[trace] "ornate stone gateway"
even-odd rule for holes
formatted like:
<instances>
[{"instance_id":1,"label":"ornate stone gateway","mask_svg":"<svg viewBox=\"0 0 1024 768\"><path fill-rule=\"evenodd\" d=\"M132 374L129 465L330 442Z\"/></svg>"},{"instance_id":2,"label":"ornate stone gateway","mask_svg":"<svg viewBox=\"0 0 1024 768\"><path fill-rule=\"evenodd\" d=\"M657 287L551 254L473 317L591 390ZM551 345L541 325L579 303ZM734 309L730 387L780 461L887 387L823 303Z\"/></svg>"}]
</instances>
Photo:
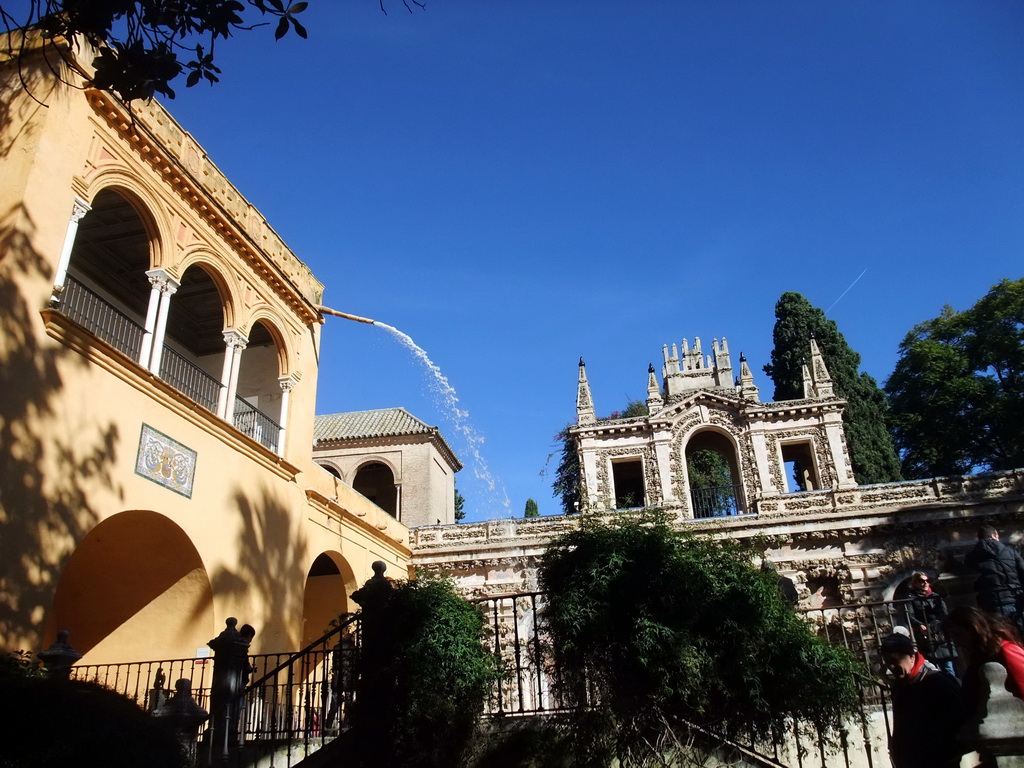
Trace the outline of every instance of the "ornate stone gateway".
<instances>
[{"instance_id":1,"label":"ornate stone gateway","mask_svg":"<svg viewBox=\"0 0 1024 768\"><path fill-rule=\"evenodd\" d=\"M761 403L748 362L741 357L739 375L734 382L727 341L714 339L711 355L704 356L699 338L691 347L685 338L680 346L664 346L661 386L652 365L648 372L648 415L629 418L596 419L585 365L580 360L577 395L578 424L569 430L580 457L583 513L613 516L628 508L657 507L694 532L743 539L757 538L765 560L794 583L804 606L824 607L893 597L914 569L939 575L939 590L954 602L972 600L973 576L961 566L961 556L975 543L977 527L984 522L1001 529L1003 540L1018 545L1024 538L1024 470L860 486L854 480L842 425L843 400L835 396L830 375L815 342L810 339L802 400ZM412 531L413 564L420 569L452 575L469 595L505 595L535 589L537 561L550 539L578 525L576 515L531 519L506 519L466 525L421 527ZM696 475L694 459L700 452L716 454L717 486Z\"/></svg>"}]
</instances>

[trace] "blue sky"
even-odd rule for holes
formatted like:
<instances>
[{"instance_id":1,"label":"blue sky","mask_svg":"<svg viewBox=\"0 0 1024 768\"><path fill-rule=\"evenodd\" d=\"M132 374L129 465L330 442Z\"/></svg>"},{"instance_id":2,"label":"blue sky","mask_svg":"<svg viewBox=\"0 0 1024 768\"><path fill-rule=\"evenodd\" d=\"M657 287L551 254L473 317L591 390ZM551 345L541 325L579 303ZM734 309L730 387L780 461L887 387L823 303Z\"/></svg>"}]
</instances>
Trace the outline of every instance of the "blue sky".
<instances>
[{"instance_id":1,"label":"blue sky","mask_svg":"<svg viewBox=\"0 0 1024 768\"><path fill-rule=\"evenodd\" d=\"M386 17L372 0L313 0L304 16L311 38L272 42L270 29L242 35L220 46L221 84L180 90L170 110L326 285L325 304L399 327L423 346L457 391L497 489L476 475L472 461L458 477L470 520L521 515L528 496L537 499L542 515L560 512L543 471L557 431L574 417L577 359L585 357L598 412L605 415L646 394L646 370L667 343L727 336L735 360L744 351L766 399L774 387L760 369L770 356L774 304L783 291L799 291L824 310L857 281L829 313L863 359L863 368L882 382L893 369L900 340L915 323L935 316L945 303L965 309L1001 278L1024 276L1024 6L1017 2L693 1L433 0L412 15L392 0ZM442 430L465 459L469 446L430 388L423 368L383 330L329 318L323 332L318 412L401 406Z\"/></svg>"}]
</instances>

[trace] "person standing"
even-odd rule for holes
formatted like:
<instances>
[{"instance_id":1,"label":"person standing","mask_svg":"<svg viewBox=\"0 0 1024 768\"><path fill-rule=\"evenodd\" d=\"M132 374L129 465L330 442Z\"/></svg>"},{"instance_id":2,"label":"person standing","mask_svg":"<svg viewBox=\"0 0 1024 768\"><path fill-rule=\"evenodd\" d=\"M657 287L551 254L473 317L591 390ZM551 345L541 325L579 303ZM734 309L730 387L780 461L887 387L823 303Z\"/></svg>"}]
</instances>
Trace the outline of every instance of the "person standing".
<instances>
[{"instance_id":1,"label":"person standing","mask_svg":"<svg viewBox=\"0 0 1024 768\"><path fill-rule=\"evenodd\" d=\"M931 587L930 577L925 572L917 571L911 575L909 587L910 600L907 605L908 617L918 649L926 659L943 671L955 676L954 663L956 652L953 644L943 631L942 622L947 616L947 611L944 601Z\"/></svg>"},{"instance_id":2,"label":"person standing","mask_svg":"<svg viewBox=\"0 0 1024 768\"><path fill-rule=\"evenodd\" d=\"M910 636L894 633L883 640L880 647L883 664L891 676L893 727L890 748L894 768L958 768L962 754L967 751L955 738L966 719L966 711L956 679L933 666L916 650Z\"/></svg>"},{"instance_id":3,"label":"person standing","mask_svg":"<svg viewBox=\"0 0 1024 768\"><path fill-rule=\"evenodd\" d=\"M979 574L974 585L978 606L984 610L1008 617L1020 626L1020 602L1024 586L1024 558L1013 548L1000 541L998 531L992 526L984 525L979 528L977 545L964 557L964 563Z\"/></svg>"},{"instance_id":4,"label":"person standing","mask_svg":"<svg viewBox=\"0 0 1024 768\"><path fill-rule=\"evenodd\" d=\"M1021 643L1021 637L1012 623L1002 616L990 614L972 606L961 606L954 609L943 623L946 630L963 652L967 666L963 678L963 693L968 706L973 707L983 698L979 689L982 684L981 669L985 663L998 662L1007 670L1006 689L1016 697L1024 699L1024 647Z\"/></svg>"}]
</instances>

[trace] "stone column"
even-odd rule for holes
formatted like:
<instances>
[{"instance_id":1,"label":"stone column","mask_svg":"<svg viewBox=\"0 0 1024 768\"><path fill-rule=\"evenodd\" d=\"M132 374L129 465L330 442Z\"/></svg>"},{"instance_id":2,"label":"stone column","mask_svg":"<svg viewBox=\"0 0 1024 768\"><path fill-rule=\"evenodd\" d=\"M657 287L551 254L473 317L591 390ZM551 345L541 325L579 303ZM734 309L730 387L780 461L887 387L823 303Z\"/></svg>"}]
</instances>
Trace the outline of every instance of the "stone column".
<instances>
[{"instance_id":1,"label":"stone column","mask_svg":"<svg viewBox=\"0 0 1024 768\"><path fill-rule=\"evenodd\" d=\"M164 345L164 341L171 297L180 286L179 282L162 270L152 270L146 274L152 276L153 272L159 273L157 277L160 293L156 319L156 324L152 338L152 354L149 366L149 370L157 376L159 376Z\"/></svg>"},{"instance_id":2,"label":"stone column","mask_svg":"<svg viewBox=\"0 0 1024 768\"><path fill-rule=\"evenodd\" d=\"M224 333L225 341L227 345L224 368L222 372L222 392L224 399L223 411L220 416L230 423L234 423L234 403L236 396L241 356L249 339L236 330Z\"/></svg>"},{"instance_id":3,"label":"stone column","mask_svg":"<svg viewBox=\"0 0 1024 768\"><path fill-rule=\"evenodd\" d=\"M66 233L54 280L54 287L51 302L59 302L60 295L64 288L71 255L80 221L92 208L80 197L76 195L74 199L72 214Z\"/></svg>"},{"instance_id":4,"label":"stone column","mask_svg":"<svg viewBox=\"0 0 1024 768\"><path fill-rule=\"evenodd\" d=\"M163 269L147 270L147 276L151 285L151 290L148 305L144 333L138 360L139 364L149 369L153 351L153 341L157 323L158 311L162 294L162 287L170 281L174 282L172 277Z\"/></svg>"},{"instance_id":5,"label":"stone column","mask_svg":"<svg viewBox=\"0 0 1024 768\"><path fill-rule=\"evenodd\" d=\"M278 379L282 392L282 397L280 411L280 426L277 447L277 454L283 458L285 451L285 442L287 430L287 424L290 401L290 392L295 386L297 382L292 376L285 376Z\"/></svg>"}]
</instances>

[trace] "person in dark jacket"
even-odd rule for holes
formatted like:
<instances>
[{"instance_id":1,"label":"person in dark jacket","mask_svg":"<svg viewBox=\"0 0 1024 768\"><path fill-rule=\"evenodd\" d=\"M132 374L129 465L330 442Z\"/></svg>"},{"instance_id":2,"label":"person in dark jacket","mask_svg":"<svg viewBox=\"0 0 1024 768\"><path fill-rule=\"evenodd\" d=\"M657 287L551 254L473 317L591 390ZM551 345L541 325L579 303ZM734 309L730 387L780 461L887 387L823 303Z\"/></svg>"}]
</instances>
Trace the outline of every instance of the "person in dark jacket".
<instances>
[{"instance_id":1,"label":"person in dark jacket","mask_svg":"<svg viewBox=\"0 0 1024 768\"><path fill-rule=\"evenodd\" d=\"M992 526L984 525L979 529L978 544L964 557L964 563L979 574L974 585L978 606L984 610L1006 616L1020 625L1020 600L1024 587L1024 559L1016 550L1000 541L998 532Z\"/></svg>"},{"instance_id":2,"label":"person in dark jacket","mask_svg":"<svg viewBox=\"0 0 1024 768\"><path fill-rule=\"evenodd\" d=\"M910 636L894 633L881 642L882 661L892 678L893 729L890 745L893 768L958 768L962 754L967 751L955 738L966 719L967 713L956 679L934 667L916 650Z\"/></svg>"},{"instance_id":3,"label":"person in dark jacket","mask_svg":"<svg viewBox=\"0 0 1024 768\"><path fill-rule=\"evenodd\" d=\"M955 676L954 660L957 654L954 645L944 631L942 622L947 617L947 610L944 601L931 587L930 577L925 572L917 571L911 575L909 586L910 600L907 605L908 617L918 650L931 662L941 670Z\"/></svg>"}]
</instances>

